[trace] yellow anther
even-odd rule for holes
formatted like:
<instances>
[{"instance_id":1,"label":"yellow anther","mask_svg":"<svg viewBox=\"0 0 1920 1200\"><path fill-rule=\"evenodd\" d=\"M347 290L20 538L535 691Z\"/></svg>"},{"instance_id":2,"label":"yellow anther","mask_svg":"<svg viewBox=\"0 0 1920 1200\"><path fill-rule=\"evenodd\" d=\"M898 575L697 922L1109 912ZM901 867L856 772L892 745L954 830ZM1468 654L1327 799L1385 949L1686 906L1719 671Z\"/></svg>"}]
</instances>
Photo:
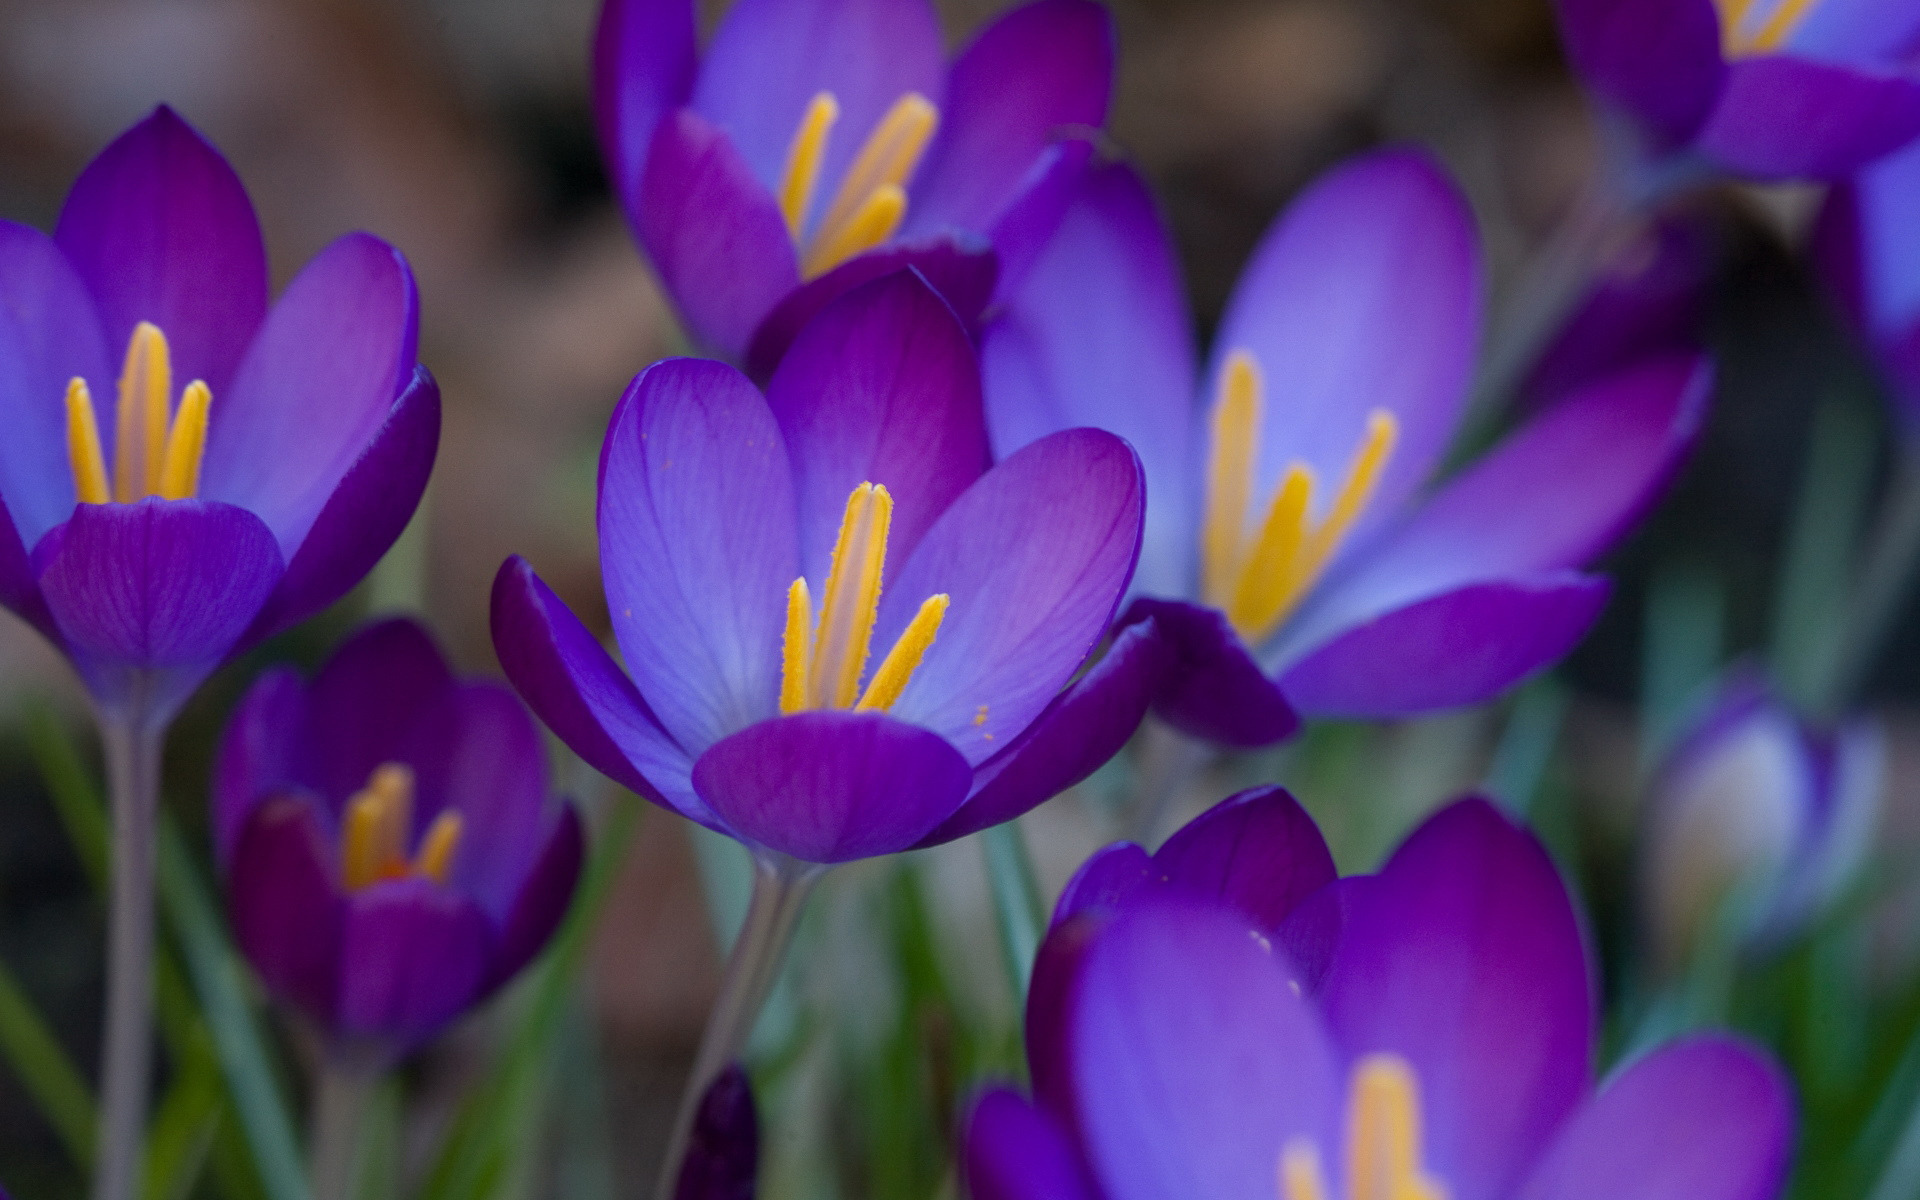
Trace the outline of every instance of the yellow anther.
<instances>
[{"instance_id":1,"label":"yellow anther","mask_svg":"<svg viewBox=\"0 0 1920 1200\"><path fill-rule=\"evenodd\" d=\"M1229 356L1224 370L1219 400L1212 416L1212 436L1202 548L1202 592L1209 602L1224 609L1230 602L1241 567L1245 515L1251 499L1258 439L1262 418L1262 384L1257 364L1247 352L1237 351Z\"/></svg>"},{"instance_id":2,"label":"yellow anther","mask_svg":"<svg viewBox=\"0 0 1920 1200\"><path fill-rule=\"evenodd\" d=\"M1279 1194L1282 1200L1327 1200L1328 1195L1317 1150L1305 1140L1295 1140L1284 1149L1279 1166Z\"/></svg>"},{"instance_id":3,"label":"yellow anther","mask_svg":"<svg viewBox=\"0 0 1920 1200\"><path fill-rule=\"evenodd\" d=\"M1236 628L1267 629L1288 610L1300 592L1310 531L1309 509L1315 483L1314 472L1303 463L1292 463L1276 492L1226 611Z\"/></svg>"},{"instance_id":4,"label":"yellow anther","mask_svg":"<svg viewBox=\"0 0 1920 1200\"><path fill-rule=\"evenodd\" d=\"M813 639L811 601L807 581L803 577L795 580L789 588L787 614L784 632L780 708L783 715L806 710L811 692L811 675L810 664Z\"/></svg>"},{"instance_id":5,"label":"yellow anther","mask_svg":"<svg viewBox=\"0 0 1920 1200\"><path fill-rule=\"evenodd\" d=\"M153 493L161 469L161 456L167 435L171 379L170 349L163 332L151 322L138 322L129 343L119 384L114 471L114 499L127 504Z\"/></svg>"},{"instance_id":6,"label":"yellow anther","mask_svg":"<svg viewBox=\"0 0 1920 1200\"><path fill-rule=\"evenodd\" d=\"M839 116L839 105L832 93L822 92L814 96L791 143L780 189L780 205L791 235L797 246L803 237L806 221L817 187L819 175L830 133Z\"/></svg>"},{"instance_id":7,"label":"yellow anther","mask_svg":"<svg viewBox=\"0 0 1920 1200\"><path fill-rule=\"evenodd\" d=\"M187 386L166 439L163 463L158 475L157 494L166 499L175 500L193 497L197 492L207 433L211 395L206 383L197 380Z\"/></svg>"},{"instance_id":8,"label":"yellow anther","mask_svg":"<svg viewBox=\"0 0 1920 1200\"><path fill-rule=\"evenodd\" d=\"M888 240L904 220L907 204L906 194L899 185L883 184L870 193L863 204L843 223L830 227L824 226L806 254L802 272L808 279L824 274L844 262Z\"/></svg>"},{"instance_id":9,"label":"yellow anther","mask_svg":"<svg viewBox=\"0 0 1920 1200\"><path fill-rule=\"evenodd\" d=\"M445 884L449 878L453 860L461 842L464 831L464 820L461 814L452 810L445 810L434 819L423 838L414 865L414 872L438 884Z\"/></svg>"},{"instance_id":10,"label":"yellow anther","mask_svg":"<svg viewBox=\"0 0 1920 1200\"><path fill-rule=\"evenodd\" d=\"M862 710L888 710L898 700L937 634L950 603L950 597L943 593L934 595L924 601L913 619L884 659L855 707Z\"/></svg>"},{"instance_id":11,"label":"yellow anther","mask_svg":"<svg viewBox=\"0 0 1920 1200\"><path fill-rule=\"evenodd\" d=\"M1792 36L1815 6L1817 0L1781 0L1757 32L1741 48L1742 52L1750 54L1763 54L1775 52Z\"/></svg>"},{"instance_id":12,"label":"yellow anther","mask_svg":"<svg viewBox=\"0 0 1920 1200\"><path fill-rule=\"evenodd\" d=\"M357 890L407 873L406 848L411 825L414 787L413 772L402 764L390 763L378 767L370 776L367 786L349 800L344 817L341 842L342 883L347 890Z\"/></svg>"},{"instance_id":13,"label":"yellow anther","mask_svg":"<svg viewBox=\"0 0 1920 1200\"><path fill-rule=\"evenodd\" d=\"M1409 1063L1395 1055L1375 1054L1357 1064L1350 1087L1348 1125L1348 1195L1351 1200L1445 1200L1446 1190L1424 1172L1421 1160L1421 1117L1417 1084Z\"/></svg>"},{"instance_id":14,"label":"yellow anther","mask_svg":"<svg viewBox=\"0 0 1920 1200\"><path fill-rule=\"evenodd\" d=\"M75 377L69 383L66 395L67 423L67 448L74 481L77 503L104 504L112 500L96 416L88 387L83 379Z\"/></svg>"}]
</instances>

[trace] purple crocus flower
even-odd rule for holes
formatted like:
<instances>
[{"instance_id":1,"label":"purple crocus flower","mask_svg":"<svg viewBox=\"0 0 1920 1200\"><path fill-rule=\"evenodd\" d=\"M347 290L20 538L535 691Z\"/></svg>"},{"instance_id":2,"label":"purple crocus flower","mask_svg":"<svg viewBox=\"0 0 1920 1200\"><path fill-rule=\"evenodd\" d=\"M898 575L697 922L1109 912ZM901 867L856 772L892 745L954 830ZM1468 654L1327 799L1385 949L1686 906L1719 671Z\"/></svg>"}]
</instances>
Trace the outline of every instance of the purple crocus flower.
<instances>
[{"instance_id":1,"label":"purple crocus flower","mask_svg":"<svg viewBox=\"0 0 1920 1200\"><path fill-rule=\"evenodd\" d=\"M1015 816L1094 770L1134 729L1156 664L1153 638L1125 636L1096 668L1066 688L1108 627L1137 557L1145 491L1137 458L1120 438L1095 429L1061 431L990 467L974 350L955 315L918 275L903 272L852 291L826 308L799 336L763 394L731 366L686 358L656 364L636 379L615 411L600 462L599 535L607 602L625 671L520 558L504 564L493 594L493 641L509 677L534 709L587 763L660 805L784 860L830 864L948 839Z\"/></svg>"},{"instance_id":2,"label":"purple crocus flower","mask_svg":"<svg viewBox=\"0 0 1920 1200\"><path fill-rule=\"evenodd\" d=\"M1889 393L1904 433L1910 438L1920 431L1920 235L1920 146L1893 154L1831 189L1812 233L1810 253L1824 285L1874 362Z\"/></svg>"},{"instance_id":3,"label":"purple crocus flower","mask_svg":"<svg viewBox=\"0 0 1920 1200\"><path fill-rule=\"evenodd\" d=\"M416 1046L492 993L542 949L570 902L582 859L582 829L572 806L552 796L541 732L510 691L497 683L456 679L426 632L409 620L394 620L366 627L343 645L309 683L284 666L265 673L244 697L220 743L214 781L213 830L236 939L270 991L313 1021L337 1050L386 1058Z\"/></svg>"},{"instance_id":4,"label":"purple crocus flower","mask_svg":"<svg viewBox=\"0 0 1920 1200\"><path fill-rule=\"evenodd\" d=\"M1171 241L1138 177L1118 164L1090 174L1054 238L983 342L982 357L995 450L1005 454L1059 427L1094 423L1127 437L1142 453L1151 499L1135 603L1122 623L1153 617L1184 664L1156 702L1160 716L1189 734L1227 745L1264 745L1292 732L1296 713L1385 717L1478 702L1565 655L1600 612L1607 584L1578 570L1624 532L1669 476L1699 425L1711 372L1697 355L1661 356L1580 386L1456 476L1426 489L1461 419L1480 329L1481 270L1470 212L1440 169L1422 154L1398 149L1360 157L1311 187L1265 236L1228 306L1202 393Z\"/></svg>"},{"instance_id":5,"label":"purple crocus flower","mask_svg":"<svg viewBox=\"0 0 1920 1200\"><path fill-rule=\"evenodd\" d=\"M606 0L594 51L594 98L604 157L638 238L696 341L766 377L801 326L837 294L908 265L920 270L970 323L1043 244L1107 114L1115 43L1109 15L1094 0L1039 0L1000 17L948 64L936 15L927 0L737 0L702 53L697 49L693 0Z\"/></svg>"},{"instance_id":6,"label":"purple crocus flower","mask_svg":"<svg viewBox=\"0 0 1920 1200\"><path fill-rule=\"evenodd\" d=\"M1642 908L1657 955L1670 965L1681 962L1722 915L1721 907L1737 894L1745 920L1733 935L1754 942L1776 941L1804 928L1847 887L1865 858L1880 809L1885 773L1884 743L1877 722L1858 717L1833 730L1821 729L1795 714L1757 676L1738 674L1729 680L1692 730L1681 740L1652 783L1643 817L1641 885Z\"/></svg>"},{"instance_id":7,"label":"purple crocus flower","mask_svg":"<svg viewBox=\"0 0 1920 1200\"><path fill-rule=\"evenodd\" d=\"M1654 158L1761 180L1838 178L1920 136L1920 79L1911 58L1920 25L1920 6L1879 0L1556 0L1567 52L1576 70L1602 99L1628 116Z\"/></svg>"},{"instance_id":8,"label":"purple crocus flower","mask_svg":"<svg viewBox=\"0 0 1920 1200\"><path fill-rule=\"evenodd\" d=\"M72 659L100 706L124 724L159 726L224 656L323 609L357 583L399 535L424 489L438 441L438 389L415 359L417 299L408 265L395 249L365 234L348 234L321 252L269 310L267 265L258 223L239 180L222 156L169 109L161 108L110 145L77 179L53 236L0 220L0 402L14 415L0 451L0 602L33 624Z\"/></svg>"},{"instance_id":9,"label":"purple crocus flower","mask_svg":"<svg viewBox=\"0 0 1920 1200\"><path fill-rule=\"evenodd\" d=\"M1227 802L1192 833L1185 861L1151 860L1133 885L1071 891L1043 950L1027 1012L1033 1099L1001 1089L978 1100L966 1128L966 1167L974 1200L1373 1200L1613 1200L1768 1200L1782 1187L1793 1121L1787 1083L1765 1056L1723 1035L1694 1036L1647 1054L1594 1087L1595 978L1573 902L1539 841L1482 800L1461 801L1437 813L1409 838L1378 875L1307 886L1331 873L1313 827L1284 794L1272 790ZM1088 870L1111 873L1122 864L1108 858Z\"/></svg>"}]
</instances>

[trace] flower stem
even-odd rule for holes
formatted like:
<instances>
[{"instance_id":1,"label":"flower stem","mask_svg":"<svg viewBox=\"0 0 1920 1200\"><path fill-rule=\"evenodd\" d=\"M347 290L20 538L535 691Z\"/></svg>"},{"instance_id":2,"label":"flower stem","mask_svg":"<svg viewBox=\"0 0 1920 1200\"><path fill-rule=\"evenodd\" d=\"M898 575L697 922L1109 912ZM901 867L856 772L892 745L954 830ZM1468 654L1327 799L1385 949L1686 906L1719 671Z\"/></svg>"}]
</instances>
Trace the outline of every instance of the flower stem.
<instances>
[{"instance_id":1,"label":"flower stem","mask_svg":"<svg viewBox=\"0 0 1920 1200\"><path fill-rule=\"evenodd\" d=\"M95 1200L133 1200L138 1187L151 1078L151 1014L157 821L164 724L104 714L100 723L108 770L112 812L112 842L107 974L107 1008L103 1042L100 1117L93 1194Z\"/></svg>"},{"instance_id":2,"label":"flower stem","mask_svg":"<svg viewBox=\"0 0 1920 1200\"><path fill-rule=\"evenodd\" d=\"M1913 582L1916 566L1920 566L1920 444L1904 446L1895 478L1863 556L1836 650L1813 690L1814 716L1834 720L1849 707L1875 660Z\"/></svg>"},{"instance_id":3,"label":"flower stem","mask_svg":"<svg viewBox=\"0 0 1920 1200\"><path fill-rule=\"evenodd\" d=\"M1173 811L1175 801L1213 756L1211 747L1150 716L1143 727L1138 783L1132 808L1129 838L1151 851L1155 848Z\"/></svg>"},{"instance_id":4,"label":"flower stem","mask_svg":"<svg viewBox=\"0 0 1920 1200\"><path fill-rule=\"evenodd\" d=\"M825 868L781 856L755 854L754 882L747 913L729 958L719 995L705 1030L672 1128L655 1191L655 1200L674 1200L694 1123L706 1091L732 1061L740 1057L780 970L806 900Z\"/></svg>"},{"instance_id":5,"label":"flower stem","mask_svg":"<svg viewBox=\"0 0 1920 1200\"><path fill-rule=\"evenodd\" d=\"M310 1177L314 1200L350 1200L356 1193L359 1138L362 1119L380 1073L364 1064L329 1053L323 1056L314 1087L309 1138Z\"/></svg>"}]
</instances>

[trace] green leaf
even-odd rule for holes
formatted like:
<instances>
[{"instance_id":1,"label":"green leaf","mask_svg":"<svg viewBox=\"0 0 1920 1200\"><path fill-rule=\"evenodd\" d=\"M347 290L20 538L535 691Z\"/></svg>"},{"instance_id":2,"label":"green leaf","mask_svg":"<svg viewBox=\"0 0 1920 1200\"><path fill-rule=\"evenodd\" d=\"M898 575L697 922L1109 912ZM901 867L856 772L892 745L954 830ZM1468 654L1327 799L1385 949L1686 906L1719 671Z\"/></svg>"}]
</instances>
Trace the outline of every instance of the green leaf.
<instances>
[{"instance_id":1,"label":"green leaf","mask_svg":"<svg viewBox=\"0 0 1920 1200\"><path fill-rule=\"evenodd\" d=\"M1017 1010L1023 1008L1038 948L1046 929L1047 915L1024 838L1016 821L990 827L981 834L1000 945Z\"/></svg>"},{"instance_id":2,"label":"green leaf","mask_svg":"<svg viewBox=\"0 0 1920 1200\"><path fill-rule=\"evenodd\" d=\"M57 1133L76 1166L84 1173L91 1168L96 1113L93 1098L84 1080L9 970L0 964L0 1050L22 1086Z\"/></svg>"},{"instance_id":3,"label":"green leaf","mask_svg":"<svg viewBox=\"0 0 1920 1200\"><path fill-rule=\"evenodd\" d=\"M223 1115L225 1095L211 1041L203 1034L196 1051L176 1067L175 1077L156 1110L148 1135L146 1176L143 1194L146 1200L186 1200L194 1188L206 1163Z\"/></svg>"}]
</instances>

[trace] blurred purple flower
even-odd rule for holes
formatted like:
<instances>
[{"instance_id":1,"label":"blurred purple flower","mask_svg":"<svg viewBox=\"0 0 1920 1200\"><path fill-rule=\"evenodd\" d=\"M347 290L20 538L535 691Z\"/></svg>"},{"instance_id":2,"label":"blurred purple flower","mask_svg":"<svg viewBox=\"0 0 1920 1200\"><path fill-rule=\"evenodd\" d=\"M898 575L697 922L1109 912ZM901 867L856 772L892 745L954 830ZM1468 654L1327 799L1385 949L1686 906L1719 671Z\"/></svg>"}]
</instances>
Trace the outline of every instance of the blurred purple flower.
<instances>
[{"instance_id":1,"label":"blurred purple flower","mask_svg":"<svg viewBox=\"0 0 1920 1200\"><path fill-rule=\"evenodd\" d=\"M439 427L438 388L415 360L417 300L409 267L395 249L363 233L341 237L304 269L269 312L266 257L255 215L239 180L221 155L169 109L161 108L110 145L77 179L53 236L0 220L0 404L13 414L10 436L0 443L0 602L33 624L72 659L104 710L157 727L221 659L328 606L361 579L398 536L419 500L434 459Z\"/></svg>"},{"instance_id":2,"label":"blurred purple flower","mask_svg":"<svg viewBox=\"0 0 1920 1200\"><path fill-rule=\"evenodd\" d=\"M1810 255L1826 289L1869 354L1890 393L1904 433L1910 438L1920 431L1920 146L1894 154L1831 189L1811 236Z\"/></svg>"},{"instance_id":3,"label":"blurred purple flower","mask_svg":"<svg viewBox=\"0 0 1920 1200\"><path fill-rule=\"evenodd\" d=\"M1764 941L1792 935L1818 916L1852 880L1865 857L1881 806L1885 750L1878 725L1861 717L1827 732L1798 717L1755 676L1734 677L1666 762L1653 783L1643 816L1641 906L1658 955L1669 964L1681 962L1722 916L1722 906L1731 899L1743 905L1737 937Z\"/></svg>"},{"instance_id":4,"label":"blurred purple flower","mask_svg":"<svg viewBox=\"0 0 1920 1200\"><path fill-rule=\"evenodd\" d=\"M521 558L507 561L495 582L493 640L508 675L532 707L586 762L656 803L752 846L807 863L835 863L948 839L1015 816L1088 774L1116 750L1138 723L1156 661L1152 638L1128 636L1063 693L1107 629L1137 558L1145 490L1136 456L1117 436L1079 429L1047 437L990 469L974 349L950 309L916 274L904 272L859 288L831 304L798 338L763 395L740 373L715 361L667 360L638 377L617 409L602 453L598 526L606 597L625 672Z\"/></svg>"},{"instance_id":5,"label":"blurred purple flower","mask_svg":"<svg viewBox=\"0 0 1920 1200\"><path fill-rule=\"evenodd\" d=\"M236 939L271 992L312 1019L337 1048L389 1056L417 1046L500 987L543 947L570 903L582 859L582 827L571 805L552 797L540 731L507 687L455 678L426 632L408 620L368 626L345 644L308 684L284 666L264 674L244 697L220 743L214 780L214 835Z\"/></svg>"},{"instance_id":6,"label":"blurred purple flower","mask_svg":"<svg viewBox=\"0 0 1920 1200\"><path fill-rule=\"evenodd\" d=\"M594 100L605 160L633 228L695 340L766 378L804 322L835 296L905 266L920 270L969 324L1024 268L1048 235L1108 113L1115 49L1110 16L1093 0L1039 0L1001 16L948 64L935 11L925 0L736 0L703 55L697 50L693 0L606 0L594 52Z\"/></svg>"},{"instance_id":7,"label":"blurred purple flower","mask_svg":"<svg viewBox=\"0 0 1920 1200\"><path fill-rule=\"evenodd\" d=\"M1296 713L1388 717L1482 701L1566 654L1599 614L1608 585L1578 570L1613 542L1660 490L1696 433L1710 384L1709 366L1697 355L1664 356L1606 376L1561 399L1461 473L1425 491L1461 420L1480 330L1481 270L1471 213L1439 168L1417 152L1391 151L1361 157L1312 186L1265 236L1226 310L1201 404L1194 348L1171 242L1139 178L1118 164L1090 174L1053 240L983 340L982 360L994 447L1002 455L1056 429L1093 423L1127 437L1141 452L1151 499L1131 621L1152 617L1183 664L1155 702L1160 716L1189 734L1228 745L1260 746L1291 734Z\"/></svg>"},{"instance_id":8,"label":"blurred purple flower","mask_svg":"<svg viewBox=\"0 0 1920 1200\"><path fill-rule=\"evenodd\" d=\"M1154 858L1139 882L1105 886L1100 903L1086 904L1088 872L1119 873L1112 853L1082 871L1078 903L1048 935L1029 1001L1026 1028L1034 1098L994 1090L975 1102L965 1134L965 1167L974 1200L1173 1200L1195 1196L1258 1200L1338 1200L1382 1196L1468 1200L1767 1200L1783 1183L1793 1121L1786 1081L1765 1057L1725 1036L1695 1036L1650 1053L1594 1088L1595 990L1591 960L1569 895L1539 841L1480 799L1458 802L1427 820L1377 874L1304 888L1330 872L1314 826L1278 789L1229 801L1183 835L1207 849L1183 863Z\"/></svg>"},{"instance_id":9,"label":"blurred purple flower","mask_svg":"<svg viewBox=\"0 0 1920 1200\"><path fill-rule=\"evenodd\" d=\"M673 1200L752 1200L756 1192L759 1151L758 1119L749 1077L737 1062L721 1073L703 1095Z\"/></svg>"}]
</instances>

